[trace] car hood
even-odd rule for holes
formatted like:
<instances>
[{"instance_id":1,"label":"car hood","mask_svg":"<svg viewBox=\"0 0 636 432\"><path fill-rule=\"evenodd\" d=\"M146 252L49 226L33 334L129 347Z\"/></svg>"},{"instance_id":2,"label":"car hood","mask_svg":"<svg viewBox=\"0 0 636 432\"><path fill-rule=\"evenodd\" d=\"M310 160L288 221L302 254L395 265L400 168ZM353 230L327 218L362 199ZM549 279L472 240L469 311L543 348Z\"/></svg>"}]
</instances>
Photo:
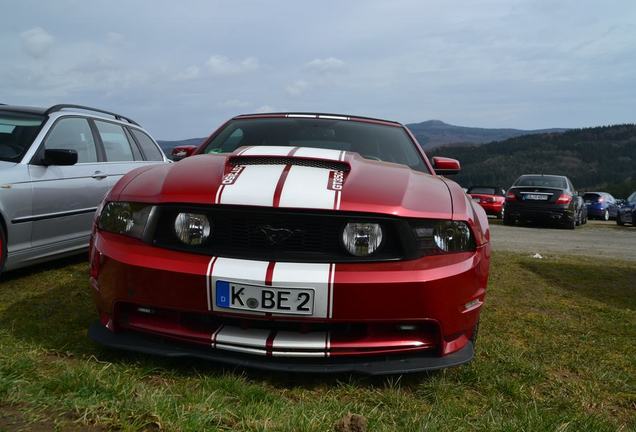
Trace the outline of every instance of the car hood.
<instances>
[{"instance_id":1,"label":"car hood","mask_svg":"<svg viewBox=\"0 0 636 432\"><path fill-rule=\"evenodd\" d=\"M412 217L451 219L453 207L448 186L440 177L415 171L403 165L365 159L356 153L302 147L291 150L287 147L252 147L238 149L232 154L213 154L192 156L174 164L160 165L133 173L122 180L113 190L114 199L143 202L242 205L288 208L315 209L378 213Z\"/></svg>"}]
</instances>

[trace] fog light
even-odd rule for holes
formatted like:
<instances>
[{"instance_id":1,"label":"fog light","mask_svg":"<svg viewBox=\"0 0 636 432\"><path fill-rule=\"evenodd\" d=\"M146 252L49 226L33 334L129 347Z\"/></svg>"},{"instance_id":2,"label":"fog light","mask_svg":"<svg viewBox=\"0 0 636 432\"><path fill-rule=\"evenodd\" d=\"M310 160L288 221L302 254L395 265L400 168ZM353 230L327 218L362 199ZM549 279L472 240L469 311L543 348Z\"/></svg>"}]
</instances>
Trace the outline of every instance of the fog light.
<instances>
[{"instance_id":1,"label":"fog light","mask_svg":"<svg viewBox=\"0 0 636 432\"><path fill-rule=\"evenodd\" d=\"M188 245L200 245L209 238L211 230L211 226L206 216L202 214L188 213L179 213L175 220L174 227L176 235L181 242Z\"/></svg>"},{"instance_id":2,"label":"fog light","mask_svg":"<svg viewBox=\"0 0 636 432\"><path fill-rule=\"evenodd\" d=\"M367 256L372 254L378 249L382 242L383 234L381 226L376 223L353 223L349 222L344 228L342 237L344 246L351 255L358 256Z\"/></svg>"}]
</instances>

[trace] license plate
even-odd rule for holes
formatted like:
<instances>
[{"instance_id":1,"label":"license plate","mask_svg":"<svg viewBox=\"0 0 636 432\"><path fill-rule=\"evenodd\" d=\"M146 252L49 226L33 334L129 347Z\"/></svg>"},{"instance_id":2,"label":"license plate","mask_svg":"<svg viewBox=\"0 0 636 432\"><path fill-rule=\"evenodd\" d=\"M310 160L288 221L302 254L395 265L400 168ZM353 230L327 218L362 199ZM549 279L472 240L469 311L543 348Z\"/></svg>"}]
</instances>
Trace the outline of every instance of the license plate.
<instances>
[{"instance_id":1,"label":"license plate","mask_svg":"<svg viewBox=\"0 0 636 432\"><path fill-rule=\"evenodd\" d=\"M548 200L549 196L548 195L534 194L525 194L524 197L525 200Z\"/></svg>"},{"instance_id":2,"label":"license plate","mask_svg":"<svg viewBox=\"0 0 636 432\"><path fill-rule=\"evenodd\" d=\"M286 288L280 288L265 286L257 286L218 280L216 283L216 303L217 307L231 309L282 314L307 315L313 315L314 297L314 289Z\"/></svg>"}]
</instances>

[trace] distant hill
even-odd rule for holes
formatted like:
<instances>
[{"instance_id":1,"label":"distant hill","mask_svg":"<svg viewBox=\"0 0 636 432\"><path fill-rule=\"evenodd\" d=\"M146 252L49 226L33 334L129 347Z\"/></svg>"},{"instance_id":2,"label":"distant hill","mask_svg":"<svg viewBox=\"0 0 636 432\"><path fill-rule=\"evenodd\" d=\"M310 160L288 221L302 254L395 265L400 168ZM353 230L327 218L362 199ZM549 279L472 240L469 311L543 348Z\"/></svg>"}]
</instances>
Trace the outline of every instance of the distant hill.
<instances>
[{"instance_id":1,"label":"distant hill","mask_svg":"<svg viewBox=\"0 0 636 432\"><path fill-rule=\"evenodd\" d=\"M412 131L423 148L427 150L444 145L479 144L503 140L521 135L548 133L563 132L567 130L562 128L530 130L486 128L468 127L451 125L439 120L429 120L419 123L407 124L406 126Z\"/></svg>"},{"instance_id":2,"label":"distant hill","mask_svg":"<svg viewBox=\"0 0 636 432\"><path fill-rule=\"evenodd\" d=\"M569 130L563 133L552 133L527 135L482 145L456 146L440 147L428 152L429 156L439 155L459 159L462 165L462 172L452 178L465 187L473 185L499 185L507 188L520 174L537 173L567 175L579 191L597 190L610 192L617 197L625 197L636 190L636 124L619 125Z\"/></svg>"},{"instance_id":3,"label":"distant hill","mask_svg":"<svg viewBox=\"0 0 636 432\"><path fill-rule=\"evenodd\" d=\"M513 137L530 134L543 133L562 132L568 129L549 129L531 130L509 129L496 129L456 126L448 124L438 120L430 120L419 123L409 124L406 125L414 134L422 146L426 150L444 145L478 144L507 139ZM159 144L168 156L174 146L183 145L198 145L206 138L193 138L189 139L170 141L158 141Z\"/></svg>"}]
</instances>

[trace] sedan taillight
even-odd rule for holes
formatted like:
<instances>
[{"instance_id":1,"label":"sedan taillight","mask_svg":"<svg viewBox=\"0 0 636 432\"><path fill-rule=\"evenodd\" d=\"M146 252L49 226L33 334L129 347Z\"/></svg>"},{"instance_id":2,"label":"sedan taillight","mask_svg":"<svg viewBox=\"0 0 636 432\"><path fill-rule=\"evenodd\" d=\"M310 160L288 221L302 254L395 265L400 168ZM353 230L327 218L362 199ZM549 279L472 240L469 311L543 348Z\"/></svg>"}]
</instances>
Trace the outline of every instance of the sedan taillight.
<instances>
[{"instance_id":1,"label":"sedan taillight","mask_svg":"<svg viewBox=\"0 0 636 432\"><path fill-rule=\"evenodd\" d=\"M508 193L507 191L506 198L505 196L506 201L514 201L516 200L516 196L515 196L514 192L510 191Z\"/></svg>"},{"instance_id":2,"label":"sedan taillight","mask_svg":"<svg viewBox=\"0 0 636 432\"><path fill-rule=\"evenodd\" d=\"M557 204L569 204L572 200L572 196L564 193L560 195L556 201Z\"/></svg>"}]
</instances>

